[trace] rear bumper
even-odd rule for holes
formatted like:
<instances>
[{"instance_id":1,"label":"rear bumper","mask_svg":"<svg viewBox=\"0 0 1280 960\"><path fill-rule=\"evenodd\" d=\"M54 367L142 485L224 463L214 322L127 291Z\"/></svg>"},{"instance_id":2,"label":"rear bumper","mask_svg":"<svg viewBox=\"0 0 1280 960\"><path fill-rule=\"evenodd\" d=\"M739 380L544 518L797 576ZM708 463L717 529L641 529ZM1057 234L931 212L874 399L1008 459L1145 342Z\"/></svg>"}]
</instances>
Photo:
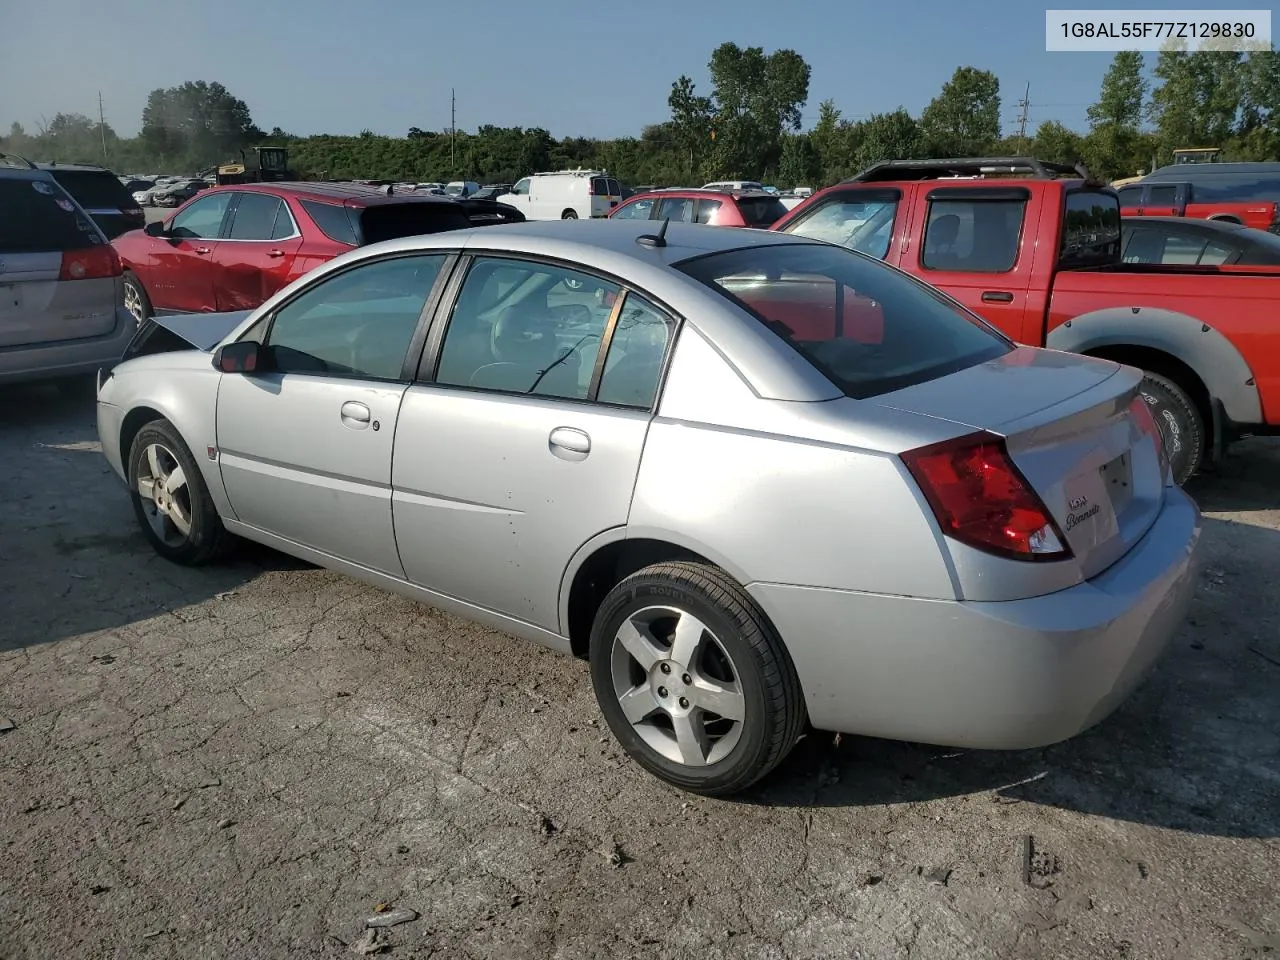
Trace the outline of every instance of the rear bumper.
<instances>
[{"instance_id":1,"label":"rear bumper","mask_svg":"<svg viewBox=\"0 0 1280 960\"><path fill-rule=\"evenodd\" d=\"M112 365L119 360L136 329L136 320L122 306L116 308L116 326L110 333L101 337L0 348L0 383L33 382L95 373L100 367Z\"/></svg>"},{"instance_id":2,"label":"rear bumper","mask_svg":"<svg viewBox=\"0 0 1280 960\"><path fill-rule=\"evenodd\" d=\"M1067 739L1103 720L1121 704L1148 673L1183 622L1195 588L1201 521L1197 505L1179 489L1171 489L1161 514L1143 539L1122 559L1092 581L1045 596L1008 602L956 602L865 594L758 582L748 587L785 639L803 685L811 721L818 728L871 736L978 749L1019 749L1043 746Z\"/></svg>"}]
</instances>

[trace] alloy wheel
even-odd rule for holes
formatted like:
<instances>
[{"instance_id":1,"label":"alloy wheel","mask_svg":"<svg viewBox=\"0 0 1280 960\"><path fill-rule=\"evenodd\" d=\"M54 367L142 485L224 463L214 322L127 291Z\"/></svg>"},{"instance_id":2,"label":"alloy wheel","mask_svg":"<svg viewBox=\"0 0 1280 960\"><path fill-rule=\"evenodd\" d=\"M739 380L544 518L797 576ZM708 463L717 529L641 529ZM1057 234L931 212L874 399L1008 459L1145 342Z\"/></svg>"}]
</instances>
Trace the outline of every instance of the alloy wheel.
<instances>
[{"instance_id":1,"label":"alloy wheel","mask_svg":"<svg viewBox=\"0 0 1280 960\"><path fill-rule=\"evenodd\" d=\"M138 464L135 488L141 499L143 511L149 525L159 540L169 546L180 546L190 537L192 522L192 507L188 483L184 470L172 451L160 443L153 443L147 446Z\"/></svg>"}]
</instances>

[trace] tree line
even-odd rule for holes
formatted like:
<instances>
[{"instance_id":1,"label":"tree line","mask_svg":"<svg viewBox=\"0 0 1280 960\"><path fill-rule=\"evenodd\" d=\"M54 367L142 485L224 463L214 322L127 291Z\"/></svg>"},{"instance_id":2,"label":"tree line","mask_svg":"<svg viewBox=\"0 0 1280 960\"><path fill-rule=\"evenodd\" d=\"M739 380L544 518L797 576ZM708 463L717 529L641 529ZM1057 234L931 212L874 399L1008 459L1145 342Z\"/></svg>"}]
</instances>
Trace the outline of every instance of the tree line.
<instances>
[{"instance_id":1,"label":"tree line","mask_svg":"<svg viewBox=\"0 0 1280 960\"><path fill-rule=\"evenodd\" d=\"M1088 129L1078 131L1048 119L1026 137L1001 135L1001 87L993 72L961 66L917 117L902 108L861 119L846 119L833 99L820 103L815 125L803 131L802 110L808 101L811 69L799 52L721 44L709 60L710 89L704 93L685 75L673 81L668 99L670 119L643 128L638 136L608 140L579 137L554 138L546 129L481 125L475 132L410 129L404 138L373 134L293 136L280 128L265 132L254 123L248 106L221 84L195 81L150 93L138 137L122 139L108 126L81 114L59 114L32 133L14 122L0 149L41 160L102 163L127 172L194 172L238 159L240 151L261 143L289 147L291 168L304 177L322 179L372 178L417 181L467 179L507 183L535 171L571 167L602 168L631 184L694 185L713 179L752 178L785 185L823 185L847 177L881 160L935 156L1024 155L1071 164L1083 160L1095 174L1111 178L1132 175L1170 161L1174 148L1211 146L1222 149L1224 160L1277 160L1280 156L1280 55L1270 48L1248 53L1167 49L1157 54L1153 84L1146 80L1142 52L1118 52L1102 80L1097 100L1088 109Z\"/></svg>"}]
</instances>

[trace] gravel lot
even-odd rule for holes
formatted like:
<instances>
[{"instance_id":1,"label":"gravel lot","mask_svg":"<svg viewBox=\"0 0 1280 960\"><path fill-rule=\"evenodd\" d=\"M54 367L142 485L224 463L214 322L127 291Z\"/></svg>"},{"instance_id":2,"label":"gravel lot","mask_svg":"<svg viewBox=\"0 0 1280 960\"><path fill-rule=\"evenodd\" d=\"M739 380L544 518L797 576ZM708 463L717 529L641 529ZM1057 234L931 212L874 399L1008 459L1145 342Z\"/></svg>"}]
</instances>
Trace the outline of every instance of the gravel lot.
<instances>
[{"instance_id":1,"label":"gravel lot","mask_svg":"<svg viewBox=\"0 0 1280 960\"><path fill-rule=\"evenodd\" d=\"M1244 444L1219 475L1193 489L1206 511L1208 569L1189 622L1153 679L1108 723L1063 746L1017 754L971 754L854 738L812 734L764 786L738 801L700 800L671 791L631 765L604 730L584 665L270 552L250 548L230 567L185 571L154 557L98 451L91 400L29 388L0 390L0 729L0 804L0 958L348 957L379 903L421 914L380 934L390 957L634 958L1174 958L1224 960L1280 951L1280 697L1280 599L1280 443Z\"/></svg>"}]
</instances>

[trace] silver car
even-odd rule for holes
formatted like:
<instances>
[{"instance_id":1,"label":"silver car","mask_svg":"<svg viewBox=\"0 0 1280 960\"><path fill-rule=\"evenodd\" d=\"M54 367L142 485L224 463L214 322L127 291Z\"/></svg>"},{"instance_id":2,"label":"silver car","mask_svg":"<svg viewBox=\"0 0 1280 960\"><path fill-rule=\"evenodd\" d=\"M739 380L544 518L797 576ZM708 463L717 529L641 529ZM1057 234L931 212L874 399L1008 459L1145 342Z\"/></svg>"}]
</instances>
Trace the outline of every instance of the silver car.
<instances>
[{"instance_id":1,"label":"silver car","mask_svg":"<svg viewBox=\"0 0 1280 960\"><path fill-rule=\"evenodd\" d=\"M136 322L123 306L122 263L96 223L49 173L35 168L24 160L0 155L0 382L59 380L93 373L101 366L118 360L135 331Z\"/></svg>"},{"instance_id":2,"label":"silver car","mask_svg":"<svg viewBox=\"0 0 1280 960\"><path fill-rule=\"evenodd\" d=\"M628 221L524 223L408 238L362 248L318 268L252 312L150 320L131 352L99 385L98 426L106 458L128 488L140 525L160 554L182 564L208 563L241 536L588 660L596 696L612 731L637 763L679 787L712 794L739 791L776 766L809 724L821 729L974 748L1027 748L1068 738L1109 715L1149 670L1183 620L1194 586L1200 512L1172 481L1158 431L1138 394L1141 372L1110 362L1017 346L945 296L887 265L840 247L774 233Z\"/></svg>"}]
</instances>

